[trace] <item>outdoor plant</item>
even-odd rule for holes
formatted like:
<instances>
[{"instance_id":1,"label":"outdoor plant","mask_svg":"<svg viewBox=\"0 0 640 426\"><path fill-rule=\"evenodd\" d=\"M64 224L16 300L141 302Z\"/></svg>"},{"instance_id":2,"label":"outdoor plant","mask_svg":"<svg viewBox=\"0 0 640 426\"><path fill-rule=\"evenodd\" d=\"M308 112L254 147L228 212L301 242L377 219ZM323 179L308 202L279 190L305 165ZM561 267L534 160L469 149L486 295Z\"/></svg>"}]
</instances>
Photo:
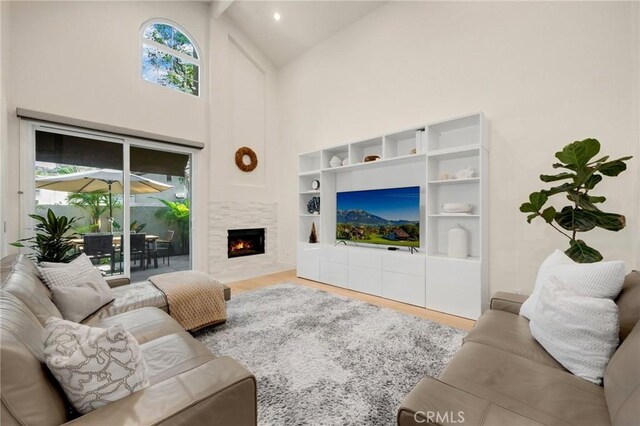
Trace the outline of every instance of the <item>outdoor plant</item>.
<instances>
[{"instance_id":1,"label":"outdoor plant","mask_svg":"<svg viewBox=\"0 0 640 426\"><path fill-rule=\"evenodd\" d=\"M527 220L530 224L533 219L539 217L563 235L569 239L569 247L565 252L574 262L589 263L601 261L603 257L595 248L591 247L583 240L578 238L578 234L589 231L597 227L610 231L619 231L626 226L625 215L602 211L598 206L606 201L605 196L597 196L590 193L604 177L616 177L627 168L626 161L633 157L628 156L613 160L606 156L592 160L600 151L600 142L594 138L570 143L554 156L561 162L552 164L553 169L562 169L567 170L554 175L540 175L540 180L546 183L566 181L560 185L529 194L529 201L522 204L519 211L528 213ZM550 197L559 194L564 194L571 204L558 210L552 206L545 207Z\"/></svg>"},{"instance_id":2,"label":"outdoor plant","mask_svg":"<svg viewBox=\"0 0 640 426\"><path fill-rule=\"evenodd\" d=\"M166 222L170 226L175 226L180 250L181 253L187 253L189 240L190 212L190 207L189 200L179 201L170 201L158 198L166 207L157 211L155 215Z\"/></svg>"},{"instance_id":3,"label":"outdoor plant","mask_svg":"<svg viewBox=\"0 0 640 426\"><path fill-rule=\"evenodd\" d=\"M35 227L36 233L34 237L22 239L12 243L13 246L20 247L29 247L34 253L29 256L33 258L38 262L57 262L68 263L74 259L79 255L73 251L74 245L70 242L75 236L71 231L73 224L79 219L75 217L70 219L65 216L56 216L52 210L48 209L46 216L42 216L35 214L28 215L38 222ZM25 246L22 242L27 242L31 244Z\"/></svg>"},{"instance_id":4,"label":"outdoor plant","mask_svg":"<svg viewBox=\"0 0 640 426\"><path fill-rule=\"evenodd\" d=\"M101 216L109 211L109 194L102 192L92 192L88 193L70 193L67 197L68 204L76 205L80 207L88 213L89 217L89 232L98 232L100 229L100 222ZM122 205L118 197L114 196L112 200L113 209L120 208Z\"/></svg>"},{"instance_id":5,"label":"outdoor plant","mask_svg":"<svg viewBox=\"0 0 640 426\"><path fill-rule=\"evenodd\" d=\"M140 233L147 225L147 223L144 223L138 224L137 220L133 220L130 224L130 231L133 233ZM113 228L118 231L122 228L121 224L114 220L113 221Z\"/></svg>"}]
</instances>

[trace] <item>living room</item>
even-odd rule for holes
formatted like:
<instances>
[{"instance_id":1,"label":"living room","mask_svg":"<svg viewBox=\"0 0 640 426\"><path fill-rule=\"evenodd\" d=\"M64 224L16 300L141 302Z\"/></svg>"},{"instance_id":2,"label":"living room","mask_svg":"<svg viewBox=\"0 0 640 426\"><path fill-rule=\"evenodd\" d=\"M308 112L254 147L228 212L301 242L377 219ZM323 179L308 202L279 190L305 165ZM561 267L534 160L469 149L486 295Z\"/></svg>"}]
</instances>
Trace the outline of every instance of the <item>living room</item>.
<instances>
[{"instance_id":1,"label":"living room","mask_svg":"<svg viewBox=\"0 0 640 426\"><path fill-rule=\"evenodd\" d=\"M142 281L161 273L204 272L226 286L226 323L191 333L215 355L235 358L240 376L256 383L257 398L249 420L226 420L228 424L360 424L463 423L409 415L409 411L459 412L456 401L466 410L466 424L589 424L584 415L590 413L594 424L640 424L640 414L607 397L607 375L603 387L578 376L530 335L517 345L538 345L544 364L580 380L574 391L601 396L602 402L584 399L562 416L544 397L534 404L519 400L513 388L481 393L477 384L445 379L447 368L461 368L457 350L477 343L478 333L487 329L486 315L501 309L518 320L518 332L529 333L529 321L519 314L519 304L536 289L542 264L558 249L579 262L616 263L631 282L640 264L640 12L638 2L348 2L334 1L252 2L238 1L60 2L0 1L0 95L1 257L32 251L11 244L32 235L35 223L28 214L80 216L78 224L93 227L89 233L108 234L113 252L93 261L109 284ZM623 159L620 171L604 172L595 189L577 186L592 203L616 216L573 233L559 225L569 192L556 193L548 202L529 195L557 184L539 178L576 168L559 152L575 141L583 142L566 149L589 153L587 163ZM368 205L381 194L370 191L415 188L416 232L400 221L379 231L383 244L368 244L358 227L340 231L337 215L343 195L363 191ZM41 176L39 172L75 165L74 174L114 170L117 176L101 189L97 218L70 202L69 194L82 191L57 175ZM163 65L149 59L153 48L191 66L190 85L161 78ZM628 358L634 391L621 391L627 404L638 406L638 349ZM249 230L260 230L258 252L236 254L240 239ZM187 208L186 228L163 217L169 206ZM452 256L452 229L463 228L463 260ZM72 417L26 420L13 412L12 424L61 424ZM124 423L155 424L172 420L149 416L119 418ZM143 232L141 257L121 241ZM73 256L86 251L85 231L75 230ZM199 422L225 405L218 400L205 415L173 420ZM96 157L101 143L117 147L117 154ZM149 35L151 30L170 28L171 41ZM576 415L583 403L603 410ZM407 330L384 341L395 325ZM539 381L531 386L554 386L555 382ZM187 40L175 51L177 35ZM548 396L566 402L564 393ZM620 406L620 417L607 404ZM510 400L495 395L514 392ZM163 363L147 361L150 369Z\"/></svg>"}]
</instances>

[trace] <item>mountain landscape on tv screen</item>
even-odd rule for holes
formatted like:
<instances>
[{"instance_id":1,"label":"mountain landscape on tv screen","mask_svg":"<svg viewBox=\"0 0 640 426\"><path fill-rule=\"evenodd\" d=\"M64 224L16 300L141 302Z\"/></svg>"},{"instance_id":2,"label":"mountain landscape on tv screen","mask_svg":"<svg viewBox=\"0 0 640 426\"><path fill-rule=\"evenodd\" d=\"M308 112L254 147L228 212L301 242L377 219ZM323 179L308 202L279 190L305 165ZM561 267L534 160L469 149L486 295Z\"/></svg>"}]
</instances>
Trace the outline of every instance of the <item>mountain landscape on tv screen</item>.
<instances>
[{"instance_id":1,"label":"mountain landscape on tv screen","mask_svg":"<svg viewBox=\"0 0 640 426\"><path fill-rule=\"evenodd\" d=\"M406 220L389 220L363 210L337 210L336 225L336 238L339 240L345 240L371 244L394 245L412 247L419 247L419 222Z\"/></svg>"}]
</instances>

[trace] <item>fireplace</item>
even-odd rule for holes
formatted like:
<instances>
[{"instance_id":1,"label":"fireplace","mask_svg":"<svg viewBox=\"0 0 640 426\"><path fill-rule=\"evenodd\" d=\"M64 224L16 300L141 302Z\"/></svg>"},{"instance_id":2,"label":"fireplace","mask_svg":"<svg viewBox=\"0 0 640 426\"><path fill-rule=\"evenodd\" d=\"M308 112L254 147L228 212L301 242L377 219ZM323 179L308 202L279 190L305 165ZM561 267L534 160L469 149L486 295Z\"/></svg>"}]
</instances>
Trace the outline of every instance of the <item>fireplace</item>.
<instances>
[{"instance_id":1,"label":"fireplace","mask_svg":"<svg viewBox=\"0 0 640 426\"><path fill-rule=\"evenodd\" d=\"M261 254L265 253L265 228L257 228L255 229L250 229L228 230L227 257L231 258Z\"/></svg>"}]
</instances>

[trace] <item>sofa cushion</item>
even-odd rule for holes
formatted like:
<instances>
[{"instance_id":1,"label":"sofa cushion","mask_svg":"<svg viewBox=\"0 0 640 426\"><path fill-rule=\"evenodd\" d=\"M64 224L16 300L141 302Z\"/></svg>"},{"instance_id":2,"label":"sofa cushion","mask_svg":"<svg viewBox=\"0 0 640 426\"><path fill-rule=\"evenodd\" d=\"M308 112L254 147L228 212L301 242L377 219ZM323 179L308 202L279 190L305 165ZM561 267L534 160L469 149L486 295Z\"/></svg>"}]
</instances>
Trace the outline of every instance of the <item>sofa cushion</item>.
<instances>
[{"instance_id":1,"label":"sofa cushion","mask_svg":"<svg viewBox=\"0 0 640 426\"><path fill-rule=\"evenodd\" d=\"M611 359L605 372L604 381L604 391L610 415L614 426L637 424L640 420L640 325L636 325Z\"/></svg>"},{"instance_id":2,"label":"sofa cushion","mask_svg":"<svg viewBox=\"0 0 640 426\"><path fill-rule=\"evenodd\" d=\"M451 361L440 377L442 381L528 418L544 424L598 425L605 426L611 424L604 396L603 388L586 381L567 372L485 345L468 341Z\"/></svg>"},{"instance_id":3,"label":"sofa cushion","mask_svg":"<svg viewBox=\"0 0 640 426\"><path fill-rule=\"evenodd\" d=\"M530 331L529 322L525 317L519 315L497 310L491 310L484 313L478 320L475 326L464 339L464 342L473 342L493 347L531 360L548 366L554 368L566 371L533 337Z\"/></svg>"},{"instance_id":4,"label":"sofa cushion","mask_svg":"<svg viewBox=\"0 0 640 426\"><path fill-rule=\"evenodd\" d=\"M140 346L148 368L149 378L152 385L196 367L215 358L211 351L192 337L189 333L182 331L181 332L157 338Z\"/></svg>"},{"instance_id":5,"label":"sofa cushion","mask_svg":"<svg viewBox=\"0 0 640 426\"><path fill-rule=\"evenodd\" d=\"M622 343L640 319L640 271L633 271L625 277L622 290L616 301L619 311L620 331L619 336Z\"/></svg>"},{"instance_id":6,"label":"sofa cushion","mask_svg":"<svg viewBox=\"0 0 640 426\"><path fill-rule=\"evenodd\" d=\"M164 311L157 308L148 307L127 312L103 319L93 321L87 324L96 327L107 328L117 324L122 324L126 330L132 334L140 344L142 344L160 337L184 331L181 326Z\"/></svg>"},{"instance_id":7,"label":"sofa cushion","mask_svg":"<svg viewBox=\"0 0 640 426\"><path fill-rule=\"evenodd\" d=\"M0 393L3 407L1 413L0 424L47 425L59 425L68 420L64 396L45 365L40 361L44 359L42 336L43 328L39 320L20 299L0 289L0 357L2 364L0 371Z\"/></svg>"},{"instance_id":8,"label":"sofa cushion","mask_svg":"<svg viewBox=\"0 0 640 426\"><path fill-rule=\"evenodd\" d=\"M83 323L89 324L95 321L129 311L146 307L156 307L168 312L167 302L164 294L156 287L151 283L147 281L118 287L111 289L113 295L116 300L101 309L93 315L86 319Z\"/></svg>"},{"instance_id":9,"label":"sofa cushion","mask_svg":"<svg viewBox=\"0 0 640 426\"><path fill-rule=\"evenodd\" d=\"M62 315L51 300L51 296L48 289L39 278L38 271L36 267L30 259L24 255L12 255L2 259L1 289L10 293L22 301L37 318L41 324L44 324L49 317L53 316L62 319Z\"/></svg>"}]
</instances>

